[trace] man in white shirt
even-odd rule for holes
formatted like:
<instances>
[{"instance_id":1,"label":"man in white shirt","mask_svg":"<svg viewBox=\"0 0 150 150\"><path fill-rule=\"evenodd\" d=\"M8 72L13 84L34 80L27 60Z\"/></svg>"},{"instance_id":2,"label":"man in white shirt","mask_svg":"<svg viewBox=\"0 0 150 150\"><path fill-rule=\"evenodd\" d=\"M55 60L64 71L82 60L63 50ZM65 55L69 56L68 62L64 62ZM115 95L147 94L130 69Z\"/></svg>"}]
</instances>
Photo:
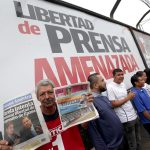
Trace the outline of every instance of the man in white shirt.
<instances>
[{"instance_id":1,"label":"man in white shirt","mask_svg":"<svg viewBox=\"0 0 150 150\"><path fill-rule=\"evenodd\" d=\"M124 83L123 82L124 78L124 74L122 70L120 69L114 69L113 71L113 75L114 79L112 82L107 85L107 91L109 100L111 101L115 111L124 127L125 135L126 138L128 143L128 149L131 150L139 150L141 149L140 142L141 137L140 134L140 127L139 122L137 118L137 115L130 101L136 95L132 92L127 93L127 91Z\"/></svg>"}]
</instances>

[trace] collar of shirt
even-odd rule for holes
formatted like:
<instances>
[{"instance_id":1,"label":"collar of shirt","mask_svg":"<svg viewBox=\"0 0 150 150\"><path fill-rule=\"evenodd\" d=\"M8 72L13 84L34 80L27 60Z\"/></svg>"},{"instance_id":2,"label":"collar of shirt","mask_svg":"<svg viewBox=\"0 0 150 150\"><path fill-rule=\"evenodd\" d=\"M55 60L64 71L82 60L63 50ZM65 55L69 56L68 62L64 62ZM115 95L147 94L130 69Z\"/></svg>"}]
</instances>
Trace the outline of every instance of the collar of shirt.
<instances>
[{"instance_id":1,"label":"collar of shirt","mask_svg":"<svg viewBox=\"0 0 150 150\"><path fill-rule=\"evenodd\" d=\"M93 97L101 96L101 93L96 92L92 92Z\"/></svg>"}]
</instances>

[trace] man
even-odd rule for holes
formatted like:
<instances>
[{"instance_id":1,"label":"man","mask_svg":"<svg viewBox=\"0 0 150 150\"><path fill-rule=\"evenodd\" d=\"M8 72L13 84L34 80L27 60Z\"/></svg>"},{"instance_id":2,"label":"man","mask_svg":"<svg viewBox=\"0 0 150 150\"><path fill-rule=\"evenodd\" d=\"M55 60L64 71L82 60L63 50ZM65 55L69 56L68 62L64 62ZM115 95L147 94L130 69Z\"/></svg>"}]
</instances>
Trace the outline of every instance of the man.
<instances>
[{"instance_id":1,"label":"man","mask_svg":"<svg viewBox=\"0 0 150 150\"><path fill-rule=\"evenodd\" d=\"M88 127L89 133L92 139L92 141L96 150L118 150L120 145L121 145L123 137L123 130L122 125L118 117L112 108L111 104L106 96L102 96L101 93L105 91L106 91L106 84L103 78L97 73L93 73L95 74L91 74L88 78L89 83L90 81L90 85L94 98L94 102L93 102L98 112L100 117L98 119L90 121L88 125Z\"/></svg>"},{"instance_id":2,"label":"man","mask_svg":"<svg viewBox=\"0 0 150 150\"><path fill-rule=\"evenodd\" d=\"M42 80L37 84L36 89L36 94L38 99L41 104L41 109L44 117L51 136L52 137L51 141L47 144L44 145L37 149L40 150L85 150L84 144L83 143L77 126L75 126L64 131L62 131L62 127L60 121L60 119L55 101L54 90L53 91L54 85L51 80Z\"/></svg>"},{"instance_id":3,"label":"man","mask_svg":"<svg viewBox=\"0 0 150 150\"><path fill-rule=\"evenodd\" d=\"M10 121L6 123L5 126L5 131L4 138L7 142L8 140L9 145L11 145L11 146L19 144L20 140L20 137L16 134L14 129L14 125L12 121Z\"/></svg>"},{"instance_id":4,"label":"man","mask_svg":"<svg viewBox=\"0 0 150 150\"><path fill-rule=\"evenodd\" d=\"M137 111L141 121L144 127L148 132L150 135L150 97L147 92L143 87L145 83L145 81L142 75L140 74L136 74L131 77L131 82L133 86L133 88L131 88L132 91L136 93L136 95L133 99L133 103Z\"/></svg>"},{"instance_id":5,"label":"man","mask_svg":"<svg viewBox=\"0 0 150 150\"><path fill-rule=\"evenodd\" d=\"M60 119L55 101L55 98L53 88L55 87L52 81L51 81L47 79L46 80L42 80L37 84L36 89L36 94L38 99L41 104L41 110L45 119L46 123L50 133L49 133L52 138L49 143L46 144L38 148L37 150L85 150L85 147L83 143L80 135L79 130L77 126L72 127L64 131L62 131L62 127L60 121ZM2 150L2 148L5 148L5 150L9 150L13 148L9 146L8 147L8 143L9 142L1 140L3 141L0 141L0 150ZM93 99L93 97L88 96L88 101L92 101ZM88 143L86 144L89 144L89 140Z\"/></svg>"},{"instance_id":6,"label":"man","mask_svg":"<svg viewBox=\"0 0 150 150\"><path fill-rule=\"evenodd\" d=\"M114 69L113 71L113 75L114 79L112 82L107 85L107 91L109 100L110 100L115 111L123 125L129 149L128 147L129 150L139 150L140 148L140 138L141 140L140 133L140 128L139 121L138 121L136 113L130 101L131 100L134 98L135 94L132 92L127 93L127 91L124 83L123 82L124 78L124 74L122 70L120 69Z\"/></svg>"},{"instance_id":7,"label":"man","mask_svg":"<svg viewBox=\"0 0 150 150\"><path fill-rule=\"evenodd\" d=\"M27 140L32 138L42 133L43 133L41 128L42 127L38 125L34 126L28 116L24 116L21 120L23 127L20 131L21 142L27 141Z\"/></svg>"}]
</instances>

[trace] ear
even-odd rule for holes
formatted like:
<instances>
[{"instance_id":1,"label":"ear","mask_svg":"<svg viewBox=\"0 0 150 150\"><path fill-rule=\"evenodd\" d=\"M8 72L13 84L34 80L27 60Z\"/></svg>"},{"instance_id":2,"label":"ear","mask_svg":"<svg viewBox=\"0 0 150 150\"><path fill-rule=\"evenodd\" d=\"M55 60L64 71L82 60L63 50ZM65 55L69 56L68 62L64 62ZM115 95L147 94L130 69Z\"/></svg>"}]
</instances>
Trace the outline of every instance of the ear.
<instances>
[{"instance_id":1,"label":"ear","mask_svg":"<svg viewBox=\"0 0 150 150\"><path fill-rule=\"evenodd\" d=\"M98 84L96 83L94 83L94 87L93 85L94 89L96 89L98 88Z\"/></svg>"}]
</instances>

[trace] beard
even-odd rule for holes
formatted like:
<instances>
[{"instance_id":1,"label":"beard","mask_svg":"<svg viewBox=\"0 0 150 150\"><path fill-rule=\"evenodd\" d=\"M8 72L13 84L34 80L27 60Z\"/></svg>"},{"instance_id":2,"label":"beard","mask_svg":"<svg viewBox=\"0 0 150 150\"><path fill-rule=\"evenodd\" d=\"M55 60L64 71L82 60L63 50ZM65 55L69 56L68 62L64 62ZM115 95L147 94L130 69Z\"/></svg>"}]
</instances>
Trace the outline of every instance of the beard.
<instances>
[{"instance_id":1,"label":"beard","mask_svg":"<svg viewBox=\"0 0 150 150\"><path fill-rule=\"evenodd\" d=\"M100 92L105 92L106 91L106 87L99 87L99 92L102 93Z\"/></svg>"}]
</instances>

